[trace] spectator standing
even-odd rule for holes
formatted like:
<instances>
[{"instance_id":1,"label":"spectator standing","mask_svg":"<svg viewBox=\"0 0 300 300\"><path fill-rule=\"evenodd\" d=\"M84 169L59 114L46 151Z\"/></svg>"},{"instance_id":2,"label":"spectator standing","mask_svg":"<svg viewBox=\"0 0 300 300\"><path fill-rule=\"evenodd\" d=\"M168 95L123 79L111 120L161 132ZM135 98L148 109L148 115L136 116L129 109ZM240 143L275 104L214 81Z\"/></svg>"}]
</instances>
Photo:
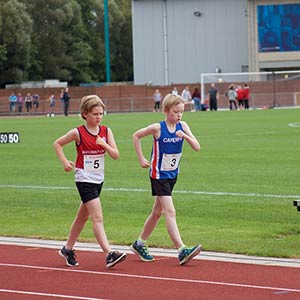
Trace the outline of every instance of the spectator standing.
<instances>
[{"instance_id":1,"label":"spectator standing","mask_svg":"<svg viewBox=\"0 0 300 300\"><path fill-rule=\"evenodd\" d=\"M69 89L67 86L64 90L63 94L64 106L64 115L67 116L68 116L68 113L70 101L71 98L69 93Z\"/></svg>"},{"instance_id":2,"label":"spectator standing","mask_svg":"<svg viewBox=\"0 0 300 300\"><path fill-rule=\"evenodd\" d=\"M24 98L21 93L18 93L17 98L17 111L20 113L22 113L23 107Z\"/></svg>"},{"instance_id":3,"label":"spectator standing","mask_svg":"<svg viewBox=\"0 0 300 300\"><path fill-rule=\"evenodd\" d=\"M64 89L62 89L60 94L60 98L61 108L63 112L64 110L64 98L63 100Z\"/></svg>"},{"instance_id":4,"label":"spectator standing","mask_svg":"<svg viewBox=\"0 0 300 300\"><path fill-rule=\"evenodd\" d=\"M217 104L219 97L219 93L217 89L216 88L214 83L212 83L210 88L208 92L208 96L209 102L210 111L214 110L217 111Z\"/></svg>"},{"instance_id":5,"label":"spectator standing","mask_svg":"<svg viewBox=\"0 0 300 300\"><path fill-rule=\"evenodd\" d=\"M185 101L185 106L188 105L192 106L191 107L191 111L193 110L192 101L192 97L188 86L186 86L183 90L181 94L181 98Z\"/></svg>"},{"instance_id":6,"label":"spectator standing","mask_svg":"<svg viewBox=\"0 0 300 300\"><path fill-rule=\"evenodd\" d=\"M192 99L194 103L194 107L195 111L200 111L201 109L201 95L200 90L198 86L195 86L192 94Z\"/></svg>"},{"instance_id":7,"label":"spectator standing","mask_svg":"<svg viewBox=\"0 0 300 300\"><path fill-rule=\"evenodd\" d=\"M32 97L34 112L37 112L39 107L39 102L40 98L39 94L35 93Z\"/></svg>"},{"instance_id":8,"label":"spectator standing","mask_svg":"<svg viewBox=\"0 0 300 300\"><path fill-rule=\"evenodd\" d=\"M27 93L26 97L25 98L25 105L27 113L31 112L32 108L32 97L30 93Z\"/></svg>"},{"instance_id":9,"label":"spectator standing","mask_svg":"<svg viewBox=\"0 0 300 300\"><path fill-rule=\"evenodd\" d=\"M14 112L16 111L17 97L13 91L9 97L9 109L10 113Z\"/></svg>"},{"instance_id":10,"label":"spectator standing","mask_svg":"<svg viewBox=\"0 0 300 300\"><path fill-rule=\"evenodd\" d=\"M228 91L227 90L226 95L228 98L229 102L229 106L230 110L236 110L237 108L236 102L237 94L235 90L233 83L231 86L230 84Z\"/></svg>"},{"instance_id":11,"label":"spectator standing","mask_svg":"<svg viewBox=\"0 0 300 300\"><path fill-rule=\"evenodd\" d=\"M53 93L48 99L47 102L49 102L50 109L50 113L49 111L48 116L53 117L54 115L55 99L55 97Z\"/></svg>"},{"instance_id":12,"label":"spectator standing","mask_svg":"<svg viewBox=\"0 0 300 300\"><path fill-rule=\"evenodd\" d=\"M153 95L154 105L154 106L153 112L157 112L160 111L160 105L162 98L162 96L160 92L159 93L159 89L156 89Z\"/></svg>"},{"instance_id":13,"label":"spectator standing","mask_svg":"<svg viewBox=\"0 0 300 300\"><path fill-rule=\"evenodd\" d=\"M185 102L191 101L192 99L192 97L188 86L186 86L183 90L181 94L181 96Z\"/></svg>"},{"instance_id":14,"label":"spectator standing","mask_svg":"<svg viewBox=\"0 0 300 300\"><path fill-rule=\"evenodd\" d=\"M249 108L250 91L250 89L248 85L246 84L244 84L244 96L243 98L244 108L248 110Z\"/></svg>"},{"instance_id":15,"label":"spectator standing","mask_svg":"<svg viewBox=\"0 0 300 300\"><path fill-rule=\"evenodd\" d=\"M241 85L239 85L236 90L238 103L238 107L239 109L243 109L244 105L243 100L244 102L244 91Z\"/></svg>"},{"instance_id":16,"label":"spectator standing","mask_svg":"<svg viewBox=\"0 0 300 300\"><path fill-rule=\"evenodd\" d=\"M172 92L171 93L176 96L178 95L178 92L177 87L173 87Z\"/></svg>"}]
</instances>

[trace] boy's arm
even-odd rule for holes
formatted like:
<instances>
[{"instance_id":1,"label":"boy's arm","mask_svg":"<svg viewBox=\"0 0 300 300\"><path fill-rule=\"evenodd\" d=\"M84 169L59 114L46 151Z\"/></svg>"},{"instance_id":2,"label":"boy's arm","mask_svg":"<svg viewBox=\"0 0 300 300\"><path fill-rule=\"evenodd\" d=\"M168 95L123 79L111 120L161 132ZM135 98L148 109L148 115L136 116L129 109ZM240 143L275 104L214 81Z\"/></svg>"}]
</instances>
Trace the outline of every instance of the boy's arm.
<instances>
[{"instance_id":1,"label":"boy's arm","mask_svg":"<svg viewBox=\"0 0 300 300\"><path fill-rule=\"evenodd\" d=\"M58 157L62 164L65 171L68 172L72 171L74 167L74 162L68 160L65 155L63 149L63 147L73 141L79 141L79 138L77 129L72 129L64 135L60 137L55 141L54 140L53 146Z\"/></svg>"},{"instance_id":2,"label":"boy's arm","mask_svg":"<svg viewBox=\"0 0 300 300\"><path fill-rule=\"evenodd\" d=\"M150 166L150 162L144 157L143 153L140 139L146 136L151 135L155 136L156 137L160 131L160 124L158 123L154 123L156 124L149 125L149 126L136 131L132 136L133 140L134 147L137 154L138 159L142 168L147 168Z\"/></svg>"},{"instance_id":3,"label":"boy's arm","mask_svg":"<svg viewBox=\"0 0 300 300\"><path fill-rule=\"evenodd\" d=\"M184 132L180 130L176 132L176 134L177 136L185 139L188 143L192 149L198 152L201 148L201 147L198 141L191 131L187 123L185 122L181 122L182 126L184 130Z\"/></svg>"},{"instance_id":4,"label":"boy's arm","mask_svg":"<svg viewBox=\"0 0 300 300\"><path fill-rule=\"evenodd\" d=\"M107 128L108 132L108 143L105 142L105 140L98 136L96 143L99 144L107 151L111 158L115 160L119 158L119 151L115 142L115 140L112 132L110 128Z\"/></svg>"}]
</instances>

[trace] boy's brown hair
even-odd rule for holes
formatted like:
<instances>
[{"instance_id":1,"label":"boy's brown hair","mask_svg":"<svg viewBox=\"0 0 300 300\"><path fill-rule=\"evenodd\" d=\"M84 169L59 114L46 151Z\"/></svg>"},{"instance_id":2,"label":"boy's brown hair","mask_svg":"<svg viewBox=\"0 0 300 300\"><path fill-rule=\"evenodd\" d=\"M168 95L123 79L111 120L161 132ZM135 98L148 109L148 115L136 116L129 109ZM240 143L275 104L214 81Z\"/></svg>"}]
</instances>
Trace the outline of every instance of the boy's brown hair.
<instances>
[{"instance_id":1,"label":"boy's brown hair","mask_svg":"<svg viewBox=\"0 0 300 300\"><path fill-rule=\"evenodd\" d=\"M94 107L102 107L104 111L105 107L105 105L101 99L101 98L96 95L89 95L82 98L80 104L80 112L83 119L85 119L84 115L82 114L86 114L92 111Z\"/></svg>"},{"instance_id":2,"label":"boy's brown hair","mask_svg":"<svg viewBox=\"0 0 300 300\"><path fill-rule=\"evenodd\" d=\"M163 100L162 105L163 111L168 112L172 106L175 106L181 103L185 104L184 103L184 101L181 96L170 94L167 94Z\"/></svg>"}]
</instances>

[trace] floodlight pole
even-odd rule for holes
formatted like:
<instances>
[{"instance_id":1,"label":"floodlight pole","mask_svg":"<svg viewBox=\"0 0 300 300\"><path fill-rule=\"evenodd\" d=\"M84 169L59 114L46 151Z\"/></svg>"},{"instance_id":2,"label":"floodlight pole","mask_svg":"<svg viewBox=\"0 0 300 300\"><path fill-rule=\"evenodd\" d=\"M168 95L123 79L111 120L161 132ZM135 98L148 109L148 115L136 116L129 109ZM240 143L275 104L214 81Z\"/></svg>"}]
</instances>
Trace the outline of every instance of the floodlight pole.
<instances>
[{"instance_id":1,"label":"floodlight pole","mask_svg":"<svg viewBox=\"0 0 300 300\"><path fill-rule=\"evenodd\" d=\"M104 0L104 25L105 43L105 56L106 74L106 82L110 82L111 81L110 70L110 46L109 33L109 29L108 10L108 0Z\"/></svg>"}]
</instances>

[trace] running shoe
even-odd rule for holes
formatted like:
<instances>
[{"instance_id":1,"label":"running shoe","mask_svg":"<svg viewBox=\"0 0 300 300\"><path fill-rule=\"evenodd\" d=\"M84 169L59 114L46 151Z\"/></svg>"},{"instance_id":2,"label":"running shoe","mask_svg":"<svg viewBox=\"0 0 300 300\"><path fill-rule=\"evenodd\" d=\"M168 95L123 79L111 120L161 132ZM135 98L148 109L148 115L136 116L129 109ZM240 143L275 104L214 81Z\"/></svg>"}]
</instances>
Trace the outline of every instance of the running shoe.
<instances>
[{"instance_id":1,"label":"running shoe","mask_svg":"<svg viewBox=\"0 0 300 300\"><path fill-rule=\"evenodd\" d=\"M126 253L122 253L117 251L111 251L106 258L106 267L109 268L110 268L123 261L126 259Z\"/></svg>"},{"instance_id":2,"label":"running shoe","mask_svg":"<svg viewBox=\"0 0 300 300\"><path fill-rule=\"evenodd\" d=\"M76 260L76 256L74 250L69 250L65 248L65 246L60 250L58 251L59 255L66 259L66 265L71 267L78 266L79 264Z\"/></svg>"},{"instance_id":3,"label":"running shoe","mask_svg":"<svg viewBox=\"0 0 300 300\"><path fill-rule=\"evenodd\" d=\"M130 247L133 252L139 256L142 261L149 262L154 261L154 257L151 255L149 253L148 249L146 245L140 246L137 243L137 241L135 241L134 244L130 245L132 246Z\"/></svg>"},{"instance_id":4,"label":"running shoe","mask_svg":"<svg viewBox=\"0 0 300 300\"><path fill-rule=\"evenodd\" d=\"M200 245L198 245L191 248L185 248L180 252L178 256L180 265L183 265L188 263L189 261L200 253L202 249L202 246Z\"/></svg>"}]
</instances>

